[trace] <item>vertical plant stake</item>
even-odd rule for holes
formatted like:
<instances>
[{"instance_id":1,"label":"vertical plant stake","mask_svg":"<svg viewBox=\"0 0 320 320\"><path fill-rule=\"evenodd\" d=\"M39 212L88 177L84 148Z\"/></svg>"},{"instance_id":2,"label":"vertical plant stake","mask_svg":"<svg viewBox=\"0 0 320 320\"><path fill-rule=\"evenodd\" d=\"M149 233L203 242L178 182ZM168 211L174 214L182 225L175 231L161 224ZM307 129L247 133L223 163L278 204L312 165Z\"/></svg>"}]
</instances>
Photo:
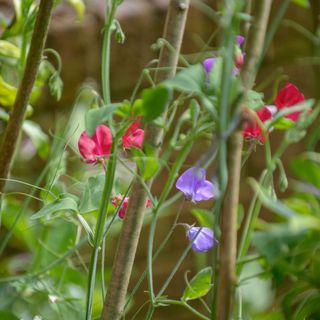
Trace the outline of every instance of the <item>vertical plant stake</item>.
<instances>
[{"instance_id":1,"label":"vertical plant stake","mask_svg":"<svg viewBox=\"0 0 320 320\"><path fill-rule=\"evenodd\" d=\"M138 178L133 183L132 190L121 233L119 238L119 242L112 270L111 280L109 286L103 309L102 320L110 319L115 320L120 318L124 307L125 299L129 282L136 251L143 221L144 213L148 196ZM173 50L169 50L165 45L161 49L158 66L158 70L155 76L155 82L158 83L174 75L176 71L185 25L189 4L189 0L171 0L169 6L165 26L164 37L171 45ZM162 129L151 125L147 127L145 134L145 141L155 148L156 154L160 151L162 136ZM153 182L150 178L146 185L150 188ZM166 116L166 112L163 113L163 120ZM167 71L160 71L163 67Z\"/></svg>"},{"instance_id":2,"label":"vertical plant stake","mask_svg":"<svg viewBox=\"0 0 320 320\"><path fill-rule=\"evenodd\" d=\"M0 195L3 191L5 186L5 180L8 176L13 161L13 157L18 138L20 133L23 121L30 96L36 77L40 63L45 42L52 10L54 4L54 0L41 0L32 38L24 72L17 94L9 121L8 122L0 151Z\"/></svg>"},{"instance_id":3,"label":"vertical plant stake","mask_svg":"<svg viewBox=\"0 0 320 320\"><path fill-rule=\"evenodd\" d=\"M233 314L233 308L236 280L236 262L237 240L237 211L239 200L239 189L243 138L241 126L229 137L227 154L228 174L229 177L226 191L222 206L221 223L221 238L219 254L219 269L218 290L217 288L215 319L220 320L230 320ZM268 21L272 0L262 0L254 2L253 7L254 17L254 21L249 33L247 51L247 58L243 69L241 73L245 93L253 87L258 65L263 48L266 29Z\"/></svg>"}]
</instances>

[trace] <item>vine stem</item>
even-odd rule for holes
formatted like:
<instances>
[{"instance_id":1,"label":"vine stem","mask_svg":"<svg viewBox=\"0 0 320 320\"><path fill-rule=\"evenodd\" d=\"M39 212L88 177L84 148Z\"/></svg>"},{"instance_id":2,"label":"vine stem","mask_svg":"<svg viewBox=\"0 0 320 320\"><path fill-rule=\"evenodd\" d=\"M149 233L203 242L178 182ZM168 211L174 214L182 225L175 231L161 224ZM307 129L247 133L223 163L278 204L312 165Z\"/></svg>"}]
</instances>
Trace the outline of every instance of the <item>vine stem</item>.
<instances>
[{"instance_id":1,"label":"vine stem","mask_svg":"<svg viewBox=\"0 0 320 320\"><path fill-rule=\"evenodd\" d=\"M18 89L16 97L4 135L2 145L0 151L0 177L3 178L0 182L0 194L4 191L6 180L2 180L8 177L13 160L14 153L20 133L25 113L39 67L46 38L52 10L54 4L54 0L41 0L37 16L26 63L22 79Z\"/></svg>"},{"instance_id":2,"label":"vine stem","mask_svg":"<svg viewBox=\"0 0 320 320\"><path fill-rule=\"evenodd\" d=\"M221 237L219 255L219 275L216 302L217 300L217 306L215 312L215 319L220 320L228 320L232 317L236 282L236 266L237 244L237 211L239 200L239 193L241 166L242 151L243 139L241 126L233 134L229 139L227 148L228 182L226 191L222 206L221 225ZM262 53L266 31L272 0L262 0L253 2L254 21L249 34L247 48L247 58L243 69L241 75L245 93L253 87L257 71L257 67Z\"/></svg>"},{"instance_id":3,"label":"vine stem","mask_svg":"<svg viewBox=\"0 0 320 320\"><path fill-rule=\"evenodd\" d=\"M193 313L194 315L200 319L205 320L209 320L209 318L202 314L192 307L186 302L181 300L179 301L180 300L162 299L158 301L159 303L173 305L178 305L183 307L187 309Z\"/></svg>"},{"instance_id":4,"label":"vine stem","mask_svg":"<svg viewBox=\"0 0 320 320\"><path fill-rule=\"evenodd\" d=\"M106 23L104 27L103 45L102 52L102 66L101 70L102 88L104 103L109 104L111 103L110 88L110 54L111 36L114 28L112 28L115 15L118 4L118 0L113 0L111 6L108 0L106 2Z\"/></svg>"},{"instance_id":5,"label":"vine stem","mask_svg":"<svg viewBox=\"0 0 320 320\"><path fill-rule=\"evenodd\" d=\"M124 308L125 300L139 238L143 222L145 207L147 200L147 193L144 189L139 179L135 178L132 189L133 190L130 194L128 206L122 228L115 258L113 265L111 279L105 301L102 316L103 320L109 319L116 320L120 318ZM158 83L174 75L176 72L185 25L187 13L189 5L189 0L171 0L169 7L165 26L164 37L172 46L176 50L172 51L165 46L161 47L158 68L167 67L164 71L157 70L155 76L155 82ZM163 136L163 130L153 125L146 127L145 136L145 141L154 147L155 153L159 154L160 149ZM146 183L150 189L153 181L153 180L151 177ZM165 111L162 118L166 119L166 113Z\"/></svg>"},{"instance_id":6,"label":"vine stem","mask_svg":"<svg viewBox=\"0 0 320 320\"><path fill-rule=\"evenodd\" d=\"M99 253L104 234L105 223L107 215L108 204L110 200L114 178L115 177L116 165L117 161L116 160L117 145L118 141L114 140L112 147L112 151L110 157L108 161L107 171L106 171L104 188L100 205L98 216L98 220L96 225L96 229L94 241L94 247L91 256L89 270L88 283L86 305L86 315L85 319L90 320L92 312L93 296Z\"/></svg>"}]
</instances>

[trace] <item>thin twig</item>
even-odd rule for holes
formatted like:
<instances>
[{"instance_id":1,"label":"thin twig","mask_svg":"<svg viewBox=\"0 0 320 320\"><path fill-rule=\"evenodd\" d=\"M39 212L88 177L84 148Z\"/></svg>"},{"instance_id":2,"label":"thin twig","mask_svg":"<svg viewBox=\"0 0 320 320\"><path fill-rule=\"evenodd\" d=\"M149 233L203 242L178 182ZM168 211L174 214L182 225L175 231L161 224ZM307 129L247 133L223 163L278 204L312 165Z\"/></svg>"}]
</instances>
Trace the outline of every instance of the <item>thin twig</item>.
<instances>
[{"instance_id":1,"label":"thin twig","mask_svg":"<svg viewBox=\"0 0 320 320\"><path fill-rule=\"evenodd\" d=\"M124 307L126 294L140 234L143 222L144 213L147 200L147 193L144 189L139 180L135 178L131 194L123 225L113 266L111 278L106 298L102 315L103 320L109 319L116 320L120 318ZM171 44L175 51L171 51L165 46L161 48L158 68L171 67L163 71L157 71L155 77L155 82L158 83L174 75L176 71L188 8L189 0L171 0L167 16L164 34L164 38ZM159 153L162 140L163 132L161 128L151 125L146 129L145 136L145 141L155 147L156 153ZM148 188L151 187L153 180L151 179L147 181Z\"/></svg>"}]
</instances>

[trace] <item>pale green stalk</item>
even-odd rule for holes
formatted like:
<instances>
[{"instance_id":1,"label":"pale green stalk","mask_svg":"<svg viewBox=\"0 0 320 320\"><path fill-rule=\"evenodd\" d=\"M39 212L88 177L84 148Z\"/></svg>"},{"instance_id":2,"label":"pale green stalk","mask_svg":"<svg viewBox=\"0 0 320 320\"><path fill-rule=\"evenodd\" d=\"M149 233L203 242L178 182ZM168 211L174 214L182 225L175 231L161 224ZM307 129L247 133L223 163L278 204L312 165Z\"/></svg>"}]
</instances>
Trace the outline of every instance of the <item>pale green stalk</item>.
<instances>
[{"instance_id":1,"label":"pale green stalk","mask_svg":"<svg viewBox=\"0 0 320 320\"><path fill-rule=\"evenodd\" d=\"M94 241L94 247L91 256L88 279L88 286L86 304L86 314L85 319L90 320L91 318L93 298L98 259L101 242L103 239L103 235L105 227L105 223L107 215L107 211L110 200L115 175L116 163L117 142L116 138L113 142L112 149L108 163L106 172L105 183L99 210L98 216L98 220L96 226L95 236Z\"/></svg>"}]
</instances>

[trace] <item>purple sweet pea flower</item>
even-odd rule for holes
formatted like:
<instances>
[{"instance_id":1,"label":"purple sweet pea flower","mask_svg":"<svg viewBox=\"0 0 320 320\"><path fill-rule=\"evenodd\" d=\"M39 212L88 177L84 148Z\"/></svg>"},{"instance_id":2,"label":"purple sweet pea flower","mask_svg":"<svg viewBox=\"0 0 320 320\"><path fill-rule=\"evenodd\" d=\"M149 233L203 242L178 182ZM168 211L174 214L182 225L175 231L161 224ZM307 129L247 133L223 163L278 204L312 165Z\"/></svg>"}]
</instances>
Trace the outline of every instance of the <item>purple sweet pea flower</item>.
<instances>
[{"instance_id":1,"label":"purple sweet pea flower","mask_svg":"<svg viewBox=\"0 0 320 320\"><path fill-rule=\"evenodd\" d=\"M216 62L217 58L209 58L205 59L202 63L206 74L208 75L211 71L214 66L215 62Z\"/></svg>"},{"instance_id":2,"label":"purple sweet pea flower","mask_svg":"<svg viewBox=\"0 0 320 320\"><path fill-rule=\"evenodd\" d=\"M245 39L245 37L240 35L236 36L236 43L240 46L244 43Z\"/></svg>"},{"instance_id":3,"label":"purple sweet pea flower","mask_svg":"<svg viewBox=\"0 0 320 320\"><path fill-rule=\"evenodd\" d=\"M215 240L213 231L210 229L206 227L197 227L189 226L187 233L187 236L190 242L193 241L192 246L192 250L196 252L206 252L214 246L217 241Z\"/></svg>"},{"instance_id":4,"label":"purple sweet pea flower","mask_svg":"<svg viewBox=\"0 0 320 320\"><path fill-rule=\"evenodd\" d=\"M184 172L178 179L176 183L176 188L183 192L186 198L186 199L194 201L194 202L199 201L206 200L210 199L214 197L213 191L214 187L213 183L205 179L206 174L205 169L193 167Z\"/></svg>"}]
</instances>

